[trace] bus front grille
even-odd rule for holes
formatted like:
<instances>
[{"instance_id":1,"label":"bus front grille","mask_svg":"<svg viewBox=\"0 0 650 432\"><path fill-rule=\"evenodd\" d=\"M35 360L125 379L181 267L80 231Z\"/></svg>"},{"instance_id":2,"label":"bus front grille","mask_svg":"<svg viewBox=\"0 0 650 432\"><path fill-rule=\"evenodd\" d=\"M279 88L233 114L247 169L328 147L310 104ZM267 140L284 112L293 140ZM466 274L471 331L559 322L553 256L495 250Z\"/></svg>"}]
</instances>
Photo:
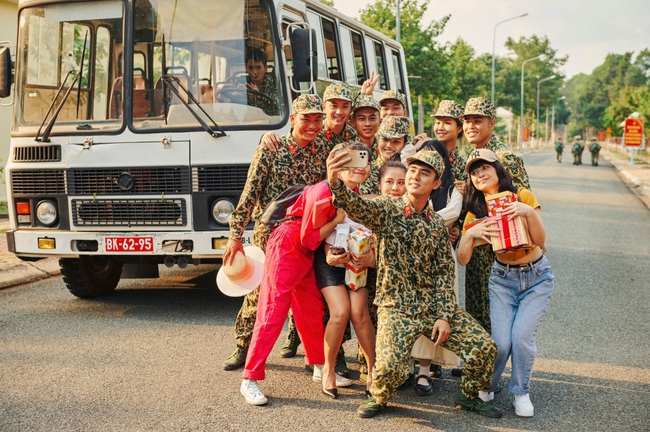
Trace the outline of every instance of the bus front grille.
<instances>
[{"instance_id":1,"label":"bus front grille","mask_svg":"<svg viewBox=\"0 0 650 432\"><path fill-rule=\"evenodd\" d=\"M126 226L130 227L153 226L185 226L187 222L187 216L186 203L184 199L140 199L136 200L126 199L110 199L106 200L88 199L72 199L73 224L77 226Z\"/></svg>"},{"instance_id":2,"label":"bus front grille","mask_svg":"<svg viewBox=\"0 0 650 432\"><path fill-rule=\"evenodd\" d=\"M32 195L55 194L66 194L66 188L64 170L16 170L11 171L12 193L15 195Z\"/></svg>"},{"instance_id":3,"label":"bus front grille","mask_svg":"<svg viewBox=\"0 0 650 432\"><path fill-rule=\"evenodd\" d=\"M185 194L190 192L190 184L189 167L185 166L178 167L132 168L94 168L68 169L67 174L70 194L74 195L109 194L152 194L156 193ZM125 175L131 177L132 181L123 181Z\"/></svg>"},{"instance_id":4,"label":"bus front grille","mask_svg":"<svg viewBox=\"0 0 650 432\"><path fill-rule=\"evenodd\" d=\"M12 158L14 162L57 162L61 161L61 145L47 145L45 146L24 146L14 147L13 152L13 156Z\"/></svg>"},{"instance_id":5,"label":"bus front grille","mask_svg":"<svg viewBox=\"0 0 650 432\"><path fill-rule=\"evenodd\" d=\"M204 166L193 167L192 184L192 190L195 192L241 193L246 183L249 168L250 164L238 164L234 165Z\"/></svg>"}]
</instances>

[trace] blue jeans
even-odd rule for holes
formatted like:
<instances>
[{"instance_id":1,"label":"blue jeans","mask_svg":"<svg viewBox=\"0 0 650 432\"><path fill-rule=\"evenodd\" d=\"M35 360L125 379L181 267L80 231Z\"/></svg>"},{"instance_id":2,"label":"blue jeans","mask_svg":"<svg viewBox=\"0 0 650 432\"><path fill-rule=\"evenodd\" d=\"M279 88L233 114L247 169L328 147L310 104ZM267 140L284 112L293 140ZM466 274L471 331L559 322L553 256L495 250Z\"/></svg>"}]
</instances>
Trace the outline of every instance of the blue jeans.
<instances>
[{"instance_id":1,"label":"blue jeans","mask_svg":"<svg viewBox=\"0 0 650 432\"><path fill-rule=\"evenodd\" d=\"M549 263L544 255L538 261L522 267L505 265L497 261L493 265L489 281L490 317L493 337L498 349L490 391L495 391L509 357L511 357L512 373L508 389L512 394L521 395L528 393L534 362L537 352L535 341L536 333L550 299L554 284L554 277Z\"/></svg>"}]
</instances>

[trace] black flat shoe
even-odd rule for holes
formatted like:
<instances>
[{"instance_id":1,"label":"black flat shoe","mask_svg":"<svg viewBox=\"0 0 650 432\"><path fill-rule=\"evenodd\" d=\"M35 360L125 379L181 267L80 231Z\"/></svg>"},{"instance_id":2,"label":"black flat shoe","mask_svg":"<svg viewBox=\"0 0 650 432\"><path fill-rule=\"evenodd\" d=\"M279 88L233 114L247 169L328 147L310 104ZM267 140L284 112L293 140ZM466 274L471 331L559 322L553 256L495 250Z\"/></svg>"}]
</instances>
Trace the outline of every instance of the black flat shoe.
<instances>
[{"instance_id":1,"label":"black flat shoe","mask_svg":"<svg viewBox=\"0 0 650 432\"><path fill-rule=\"evenodd\" d=\"M432 381L434 380L429 376L425 375L421 375L416 378L415 392L417 396L425 396L429 395L433 393L433 386ZM422 378L426 380L428 384L424 385L420 384L419 381Z\"/></svg>"},{"instance_id":2,"label":"black flat shoe","mask_svg":"<svg viewBox=\"0 0 650 432\"><path fill-rule=\"evenodd\" d=\"M332 398L333 399L337 399L338 395L338 389L336 388L330 389L322 388L322 393Z\"/></svg>"}]
</instances>

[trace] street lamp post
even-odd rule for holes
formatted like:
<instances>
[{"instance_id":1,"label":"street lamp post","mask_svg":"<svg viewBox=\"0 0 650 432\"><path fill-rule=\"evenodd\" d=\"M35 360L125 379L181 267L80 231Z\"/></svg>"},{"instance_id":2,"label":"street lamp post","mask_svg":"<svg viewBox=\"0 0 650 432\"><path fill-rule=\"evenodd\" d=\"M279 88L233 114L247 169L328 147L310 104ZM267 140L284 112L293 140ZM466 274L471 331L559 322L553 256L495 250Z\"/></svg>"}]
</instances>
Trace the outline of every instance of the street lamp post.
<instances>
[{"instance_id":1,"label":"street lamp post","mask_svg":"<svg viewBox=\"0 0 650 432\"><path fill-rule=\"evenodd\" d=\"M566 99L566 96L562 96L553 104L552 109L551 131L552 143L555 143L556 140L555 135L555 105L560 101Z\"/></svg>"},{"instance_id":2,"label":"street lamp post","mask_svg":"<svg viewBox=\"0 0 650 432\"><path fill-rule=\"evenodd\" d=\"M536 143L537 147L539 147L539 106L540 88L540 84L543 82L548 81L554 79L557 75L553 75L551 76L538 81L537 84L537 97L536 118L536 129L535 133Z\"/></svg>"},{"instance_id":3,"label":"street lamp post","mask_svg":"<svg viewBox=\"0 0 650 432\"><path fill-rule=\"evenodd\" d=\"M519 140L519 148L523 148L523 141L524 119L524 69L526 64L531 61L540 60L545 57L543 53L535 57L530 58L522 62L521 77L521 96L520 117Z\"/></svg>"},{"instance_id":4,"label":"street lamp post","mask_svg":"<svg viewBox=\"0 0 650 432\"><path fill-rule=\"evenodd\" d=\"M400 43L401 35L401 23L400 4L400 0L396 0L396 40L399 44Z\"/></svg>"},{"instance_id":5,"label":"street lamp post","mask_svg":"<svg viewBox=\"0 0 650 432\"><path fill-rule=\"evenodd\" d=\"M524 17L528 15L528 13L524 13L524 14L504 20L499 22L494 26L493 37L493 46L492 61L491 84L491 101L494 106L495 103L495 46L496 32L497 26L503 23L516 19ZM397 0L397 1L399 5L399 0Z\"/></svg>"}]
</instances>

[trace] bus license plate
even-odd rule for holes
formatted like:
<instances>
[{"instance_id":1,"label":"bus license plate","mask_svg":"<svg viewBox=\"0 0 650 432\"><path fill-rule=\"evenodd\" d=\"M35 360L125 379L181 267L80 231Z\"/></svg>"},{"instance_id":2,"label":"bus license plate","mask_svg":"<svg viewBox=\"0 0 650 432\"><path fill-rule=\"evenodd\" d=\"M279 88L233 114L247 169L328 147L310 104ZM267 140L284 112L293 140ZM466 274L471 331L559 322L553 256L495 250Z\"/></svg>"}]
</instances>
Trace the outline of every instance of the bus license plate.
<instances>
[{"instance_id":1,"label":"bus license plate","mask_svg":"<svg viewBox=\"0 0 650 432\"><path fill-rule=\"evenodd\" d=\"M133 236L129 237L108 237L104 238L105 252L153 252L154 250L153 237L143 236Z\"/></svg>"}]
</instances>

